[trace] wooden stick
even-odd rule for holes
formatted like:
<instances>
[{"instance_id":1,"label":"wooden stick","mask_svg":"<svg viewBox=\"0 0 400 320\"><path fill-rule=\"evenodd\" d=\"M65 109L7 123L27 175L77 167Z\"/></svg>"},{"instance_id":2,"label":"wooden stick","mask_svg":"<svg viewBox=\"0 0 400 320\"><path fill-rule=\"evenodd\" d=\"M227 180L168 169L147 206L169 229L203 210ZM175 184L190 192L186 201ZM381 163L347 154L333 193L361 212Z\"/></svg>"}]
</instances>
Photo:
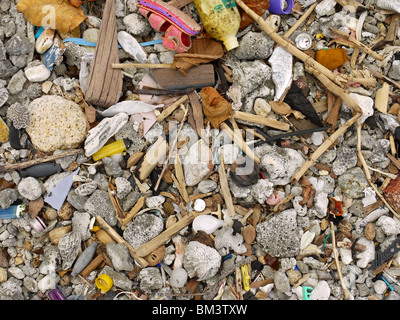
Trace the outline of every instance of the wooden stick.
<instances>
[{"instance_id":1,"label":"wooden stick","mask_svg":"<svg viewBox=\"0 0 400 320\"><path fill-rule=\"evenodd\" d=\"M283 122L257 115L239 111L234 111L232 115L234 119L237 119L263 125L280 130L285 131L289 131L290 127L289 124Z\"/></svg>"},{"instance_id":2,"label":"wooden stick","mask_svg":"<svg viewBox=\"0 0 400 320\"><path fill-rule=\"evenodd\" d=\"M318 148L311 156L296 173L291 180L299 181L300 179L305 173L315 162L330 146L332 146L339 136L343 134L350 126L354 124L361 115L361 114L357 114L350 119L342 126L323 142Z\"/></svg>"},{"instance_id":3,"label":"wooden stick","mask_svg":"<svg viewBox=\"0 0 400 320\"><path fill-rule=\"evenodd\" d=\"M80 272L81 276L85 278L86 277L101 264L104 260L104 253L102 253L97 256L85 267L83 271Z\"/></svg>"},{"instance_id":4,"label":"wooden stick","mask_svg":"<svg viewBox=\"0 0 400 320\"><path fill-rule=\"evenodd\" d=\"M222 56L215 55L199 54L186 52L184 53L175 53L174 58L184 57L193 58L199 58L210 59L215 60L220 58Z\"/></svg>"},{"instance_id":5,"label":"wooden stick","mask_svg":"<svg viewBox=\"0 0 400 320\"><path fill-rule=\"evenodd\" d=\"M387 31L385 41L390 42L394 41L397 32L396 31L400 19L400 15L399 13L395 13L392 17L389 27Z\"/></svg>"},{"instance_id":6,"label":"wooden stick","mask_svg":"<svg viewBox=\"0 0 400 320\"><path fill-rule=\"evenodd\" d=\"M331 31L336 34L351 42L352 43L357 47L364 52L365 52L372 56L376 59L381 61L384 60L384 57L377 53L367 46L350 35L346 33L343 31L332 28L330 28Z\"/></svg>"},{"instance_id":7,"label":"wooden stick","mask_svg":"<svg viewBox=\"0 0 400 320\"><path fill-rule=\"evenodd\" d=\"M180 126L178 130L175 138L173 142L171 148L170 146L168 156L161 172L158 179L156 184L154 188L154 190L157 190L166 169L169 164L169 161L171 157L171 155L177 143L179 135L181 131L187 115L189 108L186 108L184 115L181 121ZM179 158L178 151L177 149L176 158Z\"/></svg>"},{"instance_id":8,"label":"wooden stick","mask_svg":"<svg viewBox=\"0 0 400 320\"><path fill-rule=\"evenodd\" d=\"M222 122L220 125L220 127L245 154L250 158L257 163L260 163L260 159L254 153L242 138L241 135L236 134L226 123Z\"/></svg>"},{"instance_id":9,"label":"wooden stick","mask_svg":"<svg viewBox=\"0 0 400 320\"><path fill-rule=\"evenodd\" d=\"M300 60L314 68L320 73L324 75L332 81L340 85L342 83L347 81L340 76L333 74L333 72L322 65L305 53L289 42L287 38L283 37L276 33L274 29L268 22L264 21L262 17L258 15L252 10L241 0L236 0L236 4L240 6L249 16L259 24L260 28L280 46L295 56Z\"/></svg>"},{"instance_id":10,"label":"wooden stick","mask_svg":"<svg viewBox=\"0 0 400 320\"><path fill-rule=\"evenodd\" d=\"M169 148L168 143L161 135L156 142L150 147L145 155L138 171L139 173L139 180L142 182L150 175L151 171L155 168L158 163L167 153Z\"/></svg>"},{"instance_id":11,"label":"wooden stick","mask_svg":"<svg viewBox=\"0 0 400 320\"><path fill-rule=\"evenodd\" d=\"M173 68L173 64L164 64L140 63L114 63L110 66L114 69L136 68L148 68L167 69L171 69Z\"/></svg>"},{"instance_id":12,"label":"wooden stick","mask_svg":"<svg viewBox=\"0 0 400 320\"><path fill-rule=\"evenodd\" d=\"M148 266L148 262L143 258L142 259L143 256L138 255L135 249L117 233L101 216L97 215L96 219L99 224L113 239L119 243L123 244L127 247L129 252L133 259L134 259L144 268Z\"/></svg>"},{"instance_id":13,"label":"wooden stick","mask_svg":"<svg viewBox=\"0 0 400 320\"><path fill-rule=\"evenodd\" d=\"M189 205L189 197L186 188L186 182L184 176L183 168L181 163L180 160L179 155L177 155L175 161L175 174L178 182L180 186L180 190L182 197L187 205L188 203Z\"/></svg>"},{"instance_id":14,"label":"wooden stick","mask_svg":"<svg viewBox=\"0 0 400 320\"><path fill-rule=\"evenodd\" d=\"M315 8L318 4L318 2L316 2L312 4L308 9L297 21L284 35L285 38L289 38L293 33L293 32L297 30L297 29L308 17L314 10Z\"/></svg>"},{"instance_id":15,"label":"wooden stick","mask_svg":"<svg viewBox=\"0 0 400 320\"><path fill-rule=\"evenodd\" d=\"M162 111L160 115L157 116L157 121L160 122L170 115L176 109L184 102L188 99L188 95L184 95L172 104Z\"/></svg>"},{"instance_id":16,"label":"wooden stick","mask_svg":"<svg viewBox=\"0 0 400 320\"><path fill-rule=\"evenodd\" d=\"M0 166L0 172L8 172L22 169L38 164L51 161L72 155L84 153L84 149L71 149L73 150L69 150L62 153L56 154L51 155L44 158L40 158L23 162L13 164L5 165Z\"/></svg>"},{"instance_id":17,"label":"wooden stick","mask_svg":"<svg viewBox=\"0 0 400 320\"><path fill-rule=\"evenodd\" d=\"M221 190L228 212L229 216L233 217L235 214L235 209L233 203L227 178L224 165L223 155L221 152L220 157L220 163L218 169L220 184Z\"/></svg>"},{"instance_id":18,"label":"wooden stick","mask_svg":"<svg viewBox=\"0 0 400 320\"><path fill-rule=\"evenodd\" d=\"M399 219L400 219L400 215L396 212L386 200L372 181L371 175L367 164L363 155L361 151L361 125L357 120L357 134L358 138L357 145L357 153L360 161L363 167L366 177L367 180L370 185L374 190L378 196L391 212Z\"/></svg>"},{"instance_id":19,"label":"wooden stick","mask_svg":"<svg viewBox=\"0 0 400 320\"><path fill-rule=\"evenodd\" d=\"M141 257L143 257L149 254L156 249L162 245L173 236L185 227L189 225L194 219L198 215L203 215L211 213L211 211L207 209L201 212L192 212L186 215L181 219L173 225L151 240L135 249L135 254Z\"/></svg>"},{"instance_id":20,"label":"wooden stick","mask_svg":"<svg viewBox=\"0 0 400 320\"><path fill-rule=\"evenodd\" d=\"M341 271L341 267L339 261L339 257L336 246L335 235L334 225L333 222L330 222L331 231L332 243L332 247L335 259L337 269L341 285L346 299L349 299L349 293L344 282L343 276Z\"/></svg>"},{"instance_id":21,"label":"wooden stick","mask_svg":"<svg viewBox=\"0 0 400 320\"><path fill-rule=\"evenodd\" d=\"M138 200L134 206L126 215L123 219L118 219L122 225L123 226L124 226L130 222L142 208L145 202L146 196L141 196Z\"/></svg>"}]
</instances>

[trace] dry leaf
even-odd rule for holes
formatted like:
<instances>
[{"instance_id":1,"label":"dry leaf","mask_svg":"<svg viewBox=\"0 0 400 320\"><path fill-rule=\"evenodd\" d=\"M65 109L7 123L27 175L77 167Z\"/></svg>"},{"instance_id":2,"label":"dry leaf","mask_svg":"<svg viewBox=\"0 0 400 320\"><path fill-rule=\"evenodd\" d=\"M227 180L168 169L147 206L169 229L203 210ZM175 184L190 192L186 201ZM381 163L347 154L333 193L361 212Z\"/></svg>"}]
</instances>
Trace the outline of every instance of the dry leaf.
<instances>
[{"instance_id":1,"label":"dry leaf","mask_svg":"<svg viewBox=\"0 0 400 320\"><path fill-rule=\"evenodd\" d=\"M73 30L81 24L86 18L81 8L77 8L71 5L68 0L18 0L17 8L24 16L24 18L36 26L44 26L49 27L63 33L67 33Z\"/></svg>"},{"instance_id":2,"label":"dry leaf","mask_svg":"<svg viewBox=\"0 0 400 320\"><path fill-rule=\"evenodd\" d=\"M218 91L212 87L205 87L200 91L200 95L203 103L203 107L204 113L207 118L211 124L215 128L219 128L219 125L224 121L228 119L232 112L232 105L218 93Z\"/></svg>"},{"instance_id":3,"label":"dry leaf","mask_svg":"<svg viewBox=\"0 0 400 320\"><path fill-rule=\"evenodd\" d=\"M173 68L180 70L184 75L189 68L202 64L207 63L216 59L196 56L201 55L214 56L220 58L224 55L224 51L223 47L221 43L209 38L202 38L193 40L192 45L184 57L178 55L174 55ZM193 57L189 56L193 53Z\"/></svg>"}]
</instances>

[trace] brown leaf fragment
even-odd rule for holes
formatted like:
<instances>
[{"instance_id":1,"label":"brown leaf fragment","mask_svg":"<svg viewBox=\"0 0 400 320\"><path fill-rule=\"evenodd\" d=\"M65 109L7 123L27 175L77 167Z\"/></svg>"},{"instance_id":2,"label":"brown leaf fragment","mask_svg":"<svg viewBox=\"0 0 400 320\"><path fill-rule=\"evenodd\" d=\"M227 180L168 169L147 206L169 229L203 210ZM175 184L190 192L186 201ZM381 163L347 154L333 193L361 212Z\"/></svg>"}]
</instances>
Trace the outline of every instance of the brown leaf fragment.
<instances>
[{"instance_id":1,"label":"brown leaf fragment","mask_svg":"<svg viewBox=\"0 0 400 320\"><path fill-rule=\"evenodd\" d=\"M50 27L51 29L55 29L63 33L67 33L73 30L81 24L86 18L81 8L77 8L71 5L69 1L61 0L20 0L17 5L17 9L24 15L24 18L36 26Z\"/></svg>"}]
</instances>

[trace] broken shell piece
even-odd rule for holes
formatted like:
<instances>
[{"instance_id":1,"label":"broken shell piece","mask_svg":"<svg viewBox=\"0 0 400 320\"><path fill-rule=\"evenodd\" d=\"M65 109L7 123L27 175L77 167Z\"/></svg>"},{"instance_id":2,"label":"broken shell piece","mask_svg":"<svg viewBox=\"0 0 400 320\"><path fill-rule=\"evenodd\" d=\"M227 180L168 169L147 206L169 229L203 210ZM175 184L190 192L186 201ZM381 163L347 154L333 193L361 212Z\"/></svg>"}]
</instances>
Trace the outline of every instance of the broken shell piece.
<instances>
[{"instance_id":1,"label":"broken shell piece","mask_svg":"<svg viewBox=\"0 0 400 320\"><path fill-rule=\"evenodd\" d=\"M54 37L55 31L54 29L46 28L44 28L42 32L36 41L36 46L35 44L36 51L40 54L44 53L45 52L52 46Z\"/></svg>"},{"instance_id":2,"label":"broken shell piece","mask_svg":"<svg viewBox=\"0 0 400 320\"><path fill-rule=\"evenodd\" d=\"M275 48L271 56L268 61L271 66L272 70L272 80L275 85L275 93L274 100L276 101L281 99L286 91L290 88L292 80L292 72L293 56L287 51L283 48L279 46L280 47Z\"/></svg>"},{"instance_id":3,"label":"broken shell piece","mask_svg":"<svg viewBox=\"0 0 400 320\"><path fill-rule=\"evenodd\" d=\"M224 223L224 221L220 220L215 217L208 215L200 215L202 216L197 216L193 221L192 227L196 232L201 230L202 231L206 232L208 234L212 233L222 226Z\"/></svg>"},{"instance_id":4,"label":"broken shell piece","mask_svg":"<svg viewBox=\"0 0 400 320\"><path fill-rule=\"evenodd\" d=\"M187 274L186 270L183 268L177 268L172 271L169 281L172 287L180 288L186 285L188 275Z\"/></svg>"},{"instance_id":5,"label":"broken shell piece","mask_svg":"<svg viewBox=\"0 0 400 320\"><path fill-rule=\"evenodd\" d=\"M230 176L235 183L241 186L249 186L254 184L258 181L259 177L260 171L259 165L248 157L239 157L232 165L229 172Z\"/></svg>"},{"instance_id":6,"label":"broken shell piece","mask_svg":"<svg viewBox=\"0 0 400 320\"><path fill-rule=\"evenodd\" d=\"M58 245L59 240L66 234L70 232L72 228L71 224L70 226L60 227L52 230L49 234L49 238L52 244L57 245Z\"/></svg>"}]
</instances>

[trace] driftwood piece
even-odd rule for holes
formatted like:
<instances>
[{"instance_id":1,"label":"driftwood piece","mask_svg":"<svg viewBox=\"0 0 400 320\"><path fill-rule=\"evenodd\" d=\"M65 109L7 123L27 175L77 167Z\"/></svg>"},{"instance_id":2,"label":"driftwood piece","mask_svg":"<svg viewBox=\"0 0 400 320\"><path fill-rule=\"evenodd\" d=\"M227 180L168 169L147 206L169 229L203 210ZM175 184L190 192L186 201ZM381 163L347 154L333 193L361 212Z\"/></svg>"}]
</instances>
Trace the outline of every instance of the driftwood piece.
<instances>
[{"instance_id":1,"label":"driftwood piece","mask_svg":"<svg viewBox=\"0 0 400 320\"><path fill-rule=\"evenodd\" d=\"M104 253L102 253L98 255L81 271L80 275L85 278L86 277L101 264L104 260Z\"/></svg>"},{"instance_id":2,"label":"driftwood piece","mask_svg":"<svg viewBox=\"0 0 400 320\"><path fill-rule=\"evenodd\" d=\"M153 169L157 166L158 162L164 158L168 151L169 147L168 143L161 135L156 142L149 148L141 163L140 167L138 170L139 176L139 180L142 182L149 176Z\"/></svg>"},{"instance_id":3,"label":"driftwood piece","mask_svg":"<svg viewBox=\"0 0 400 320\"><path fill-rule=\"evenodd\" d=\"M223 158L223 154L220 154L220 164L218 170L220 182L220 186L223 197L225 201L225 204L227 208L229 216L233 217L235 214L235 210L232 199L225 170Z\"/></svg>"},{"instance_id":4,"label":"driftwood piece","mask_svg":"<svg viewBox=\"0 0 400 320\"><path fill-rule=\"evenodd\" d=\"M65 157L82 153L84 153L84 149L73 149L57 154L56 154L42 158L35 159L13 164L5 165L0 166L0 172L9 172L11 171L23 169L37 164L48 162Z\"/></svg>"},{"instance_id":5,"label":"driftwood piece","mask_svg":"<svg viewBox=\"0 0 400 320\"><path fill-rule=\"evenodd\" d=\"M234 111L233 114L233 118L236 119L246 121L263 125L280 130L284 131L288 131L290 128L289 124L276 120L244 112L238 111Z\"/></svg>"},{"instance_id":6,"label":"driftwood piece","mask_svg":"<svg viewBox=\"0 0 400 320\"><path fill-rule=\"evenodd\" d=\"M334 226L333 222L330 222L331 230L332 243L332 247L335 259L337 269L341 285L346 299L349 299L349 293L345 283L344 280L341 270L341 267L339 261L339 255L336 246L335 233Z\"/></svg>"},{"instance_id":7,"label":"driftwood piece","mask_svg":"<svg viewBox=\"0 0 400 320\"><path fill-rule=\"evenodd\" d=\"M390 87L388 83L384 82L381 88L379 88L376 92L375 100L375 104L374 104L376 109L384 114L386 114L388 110L389 93Z\"/></svg>"},{"instance_id":8,"label":"driftwood piece","mask_svg":"<svg viewBox=\"0 0 400 320\"><path fill-rule=\"evenodd\" d=\"M116 104L120 98L120 95L122 91L122 75L121 70L111 68L111 63L119 63L117 32L115 1L106 1L103 13L98 43L97 43L91 71L89 76L88 85L85 95L85 99L88 103L106 108Z\"/></svg>"},{"instance_id":9,"label":"driftwood piece","mask_svg":"<svg viewBox=\"0 0 400 320\"><path fill-rule=\"evenodd\" d=\"M255 162L260 164L260 160L258 156L254 154L254 153L246 143L240 134L237 134L237 130L232 130L226 123L222 122L220 125L220 127L237 146L250 158Z\"/></svg>"},{"instance_id":10,"label":"driftwood piece","mask_svg":"<svg viewBox=\"0 0 400 320\"><path fill-rule=\"evenodd\" d=\"M143 257L149 254L158 248L177 233L192 222L197 215L202 215L212 213L207 209L201 212L192 212L186 215L181 219L170 227L157 236L146 243L140 246L134 250L136 255Z\"/></svg>"},{"instance_id":11,"label":"driftwood piece","mask_svg":"<svg viewBox=\"0 0 400 320\"><path fill-rule=\"evenodd\" d=\"M157 121L160 122L166 118L171 114L183 103L188 99L188 95L183 95L183 96L169 106L160 113L157 117Z\"/></svg>"},{"instance_id":12,"label":"driftwood piece","mask_svg":"<svg viewBox=\"0 0 400 320\"><path fill-rule=\"evenodd\" d=\"M213 64L203 64L205 65L196 66L191 68L187 71L186 75L182 75L178 70L170 69L150 69L149 72L150 76L161 86L166 89L183 89L188 87L192 87L198 89L208 86L213 86L215 82L214 69Z\"/></svg>"},{"instance_id":13,"label":"driftwood piece","mask_svg":"<svg viewBox=\"0 0 400 320\"><path fill-rule=\"evenodd\" d=\"M397 31L400 19L400 15L399 13L395 13L392 17L389 27L387 31L385 41L390 42L394 41Z\"/></svg>"}]
</instances>

